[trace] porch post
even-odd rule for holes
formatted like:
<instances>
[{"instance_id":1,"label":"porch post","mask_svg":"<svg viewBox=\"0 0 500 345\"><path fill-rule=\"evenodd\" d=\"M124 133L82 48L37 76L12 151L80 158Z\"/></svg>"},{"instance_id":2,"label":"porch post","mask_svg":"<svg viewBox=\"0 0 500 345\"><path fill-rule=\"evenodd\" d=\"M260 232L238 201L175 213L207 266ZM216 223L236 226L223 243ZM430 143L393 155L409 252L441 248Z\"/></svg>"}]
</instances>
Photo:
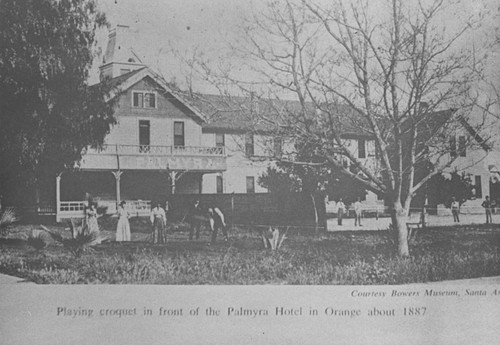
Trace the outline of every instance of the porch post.
<instances>
[{"instance_id":1,"label":"porch post","mask_svg":"<svg viewBox=\"0 0 500 345\"><path fill-rule=\"evenodd\" d=\"M56 222L60 222L61 218L60 217L60 203L61 205L60 198L60 185L61 175L62 173L56 175Z\"/></svg>"},{"instance_id":2,"label":"porch post","mask_svg":"<svg viewBox=\"0 0 500 345\"><path fill-rule=\"evenodd\" d=\"M199 188L198 192L200 192L197 194L203 194L203 181L204 173L202 173L204 172L200 173L199 182Z\"/></svg>"},{"instance_id":3,"label":"porch post","mask_svg":"<svg viewBox=\"0 0 500 345\"><path fill-rule=\"evenodd\" d=\"M176 182L177 173L174 171L170 171L169 173L171 181L171 194L175 194Z\"/></svg>"},{"instance_id":4,"label":"porch post","mask_svg":"<svg viewBox=\"0 0 500 345\"><path fill-rule=\"evenodd\" d=\"M117 170L117 171L112 172L115 178L116 182L116 206L118 210L118 204L120 203L121 199L120 178L121 179L122 172L121 170Z\"/></svg>"}]
</instances>

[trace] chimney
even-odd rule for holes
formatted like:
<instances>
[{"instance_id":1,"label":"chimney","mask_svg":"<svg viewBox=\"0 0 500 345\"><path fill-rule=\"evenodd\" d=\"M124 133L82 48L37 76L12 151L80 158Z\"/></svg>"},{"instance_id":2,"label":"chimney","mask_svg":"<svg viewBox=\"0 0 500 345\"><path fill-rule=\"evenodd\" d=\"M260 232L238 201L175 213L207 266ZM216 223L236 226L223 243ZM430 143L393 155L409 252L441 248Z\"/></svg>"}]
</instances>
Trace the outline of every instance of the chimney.
<instances>
[{"instance_id":1,"label":"chimney","mask_svg":"<svg viewBox=\"0 0 500 345\"><path fill-rule=\"evenodd\" d=\"M130 31L129 26L123 25L117 25L114 29L110 30L108 40L106 51L103 59L103 63L100 67L100 76L101 80L107 77L113 78L141 68L145 66L139 58L134 52L132 48L132 41L133 35Z\"/></svg>"}]
</instances>

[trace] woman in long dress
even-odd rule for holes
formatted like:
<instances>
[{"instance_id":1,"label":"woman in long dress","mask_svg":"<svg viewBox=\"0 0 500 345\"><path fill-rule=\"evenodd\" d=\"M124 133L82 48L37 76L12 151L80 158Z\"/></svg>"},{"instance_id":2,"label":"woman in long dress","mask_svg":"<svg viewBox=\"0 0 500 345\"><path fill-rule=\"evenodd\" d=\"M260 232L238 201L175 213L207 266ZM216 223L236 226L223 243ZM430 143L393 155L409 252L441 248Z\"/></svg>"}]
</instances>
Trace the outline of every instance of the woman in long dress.
<instances>
[{"instance_id":1,"label":"woman in long dress","mask_svg":"<svg viewBox=\"0 0 500 345\"><path fill-rule=\"evenodd\" d=\"M129 220L128 221L129 216L128 212L125 210L125 206L126 202L122 201L119 205L118 210L118 217L119 217L117 226L116 235L116 241L122 242L123 241L130 241L131 239L130 227Z\"/></svg>"},{"instance_id":2,"label":"woman in long dress","mask_svg":"<svg viewBox=\"0 0 500 345\"><path fill-rule=\"evenodd\" d=\"M88 209L86 211L87 221L87 225L88 233L91 234L95 234L96 238L99 234L99 227L97 219L98 214L97 213L97 209L95 203L91 202L89 205Z\"/></svg>"}]
</instances>

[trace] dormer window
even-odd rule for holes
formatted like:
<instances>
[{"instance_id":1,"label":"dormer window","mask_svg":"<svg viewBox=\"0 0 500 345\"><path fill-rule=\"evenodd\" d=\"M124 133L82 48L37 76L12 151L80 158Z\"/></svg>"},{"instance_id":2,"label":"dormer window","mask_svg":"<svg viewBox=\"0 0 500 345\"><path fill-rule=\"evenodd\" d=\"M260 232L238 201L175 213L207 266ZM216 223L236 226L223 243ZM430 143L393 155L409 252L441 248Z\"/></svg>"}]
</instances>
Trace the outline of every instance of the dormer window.
<instances>
[{"instance_id":1,"label":"dormer window","mask_svg":"<svg viewBox=\"0 0 500 345\"><path fill-rule=\"evenodd\" d=\"M145 92L137 91L133 91L133 107L138 108L156 108L156 94L152 92L148 92L144 91Z\"/></svg>"}]
</instances>

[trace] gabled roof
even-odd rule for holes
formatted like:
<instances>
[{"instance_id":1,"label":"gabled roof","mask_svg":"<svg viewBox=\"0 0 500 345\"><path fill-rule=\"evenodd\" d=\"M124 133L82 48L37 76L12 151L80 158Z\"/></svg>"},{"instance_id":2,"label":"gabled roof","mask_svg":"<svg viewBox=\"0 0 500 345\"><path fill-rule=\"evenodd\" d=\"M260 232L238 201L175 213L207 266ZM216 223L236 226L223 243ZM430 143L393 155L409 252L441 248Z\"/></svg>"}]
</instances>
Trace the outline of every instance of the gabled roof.
<instances>
[{"instance_id":1,"label":"gabled roof","mask_svg":"<svg viewBox=\"0 0 500 345\"><path fill-rule=\"evenodd\" d=\"M249 97L233 96L224 96L204 94L195 94L188 98L191 102L206 115L208 121L203 124L203 132L231 132L235 133L254 132L267 132L279 130L274 123L264 121L262 114L276 114L283 110L283 102L276 100L256 100Z\"/></svg>"},{"instance_id":2,"label":"gabled roof","mask_svg":"<svg viewBox=\"0 0 500 345\"><path fill-rule=\"evenodd\" d=\"M206 119L202 112L185 100L178 92L173 90L162 78L148 68L144 67L139 69L132 71L114 78L109 81L113 88L109 96L109 99L116 97L140 81L146 78L150 78L165 92L171 95L184 106L188 109L187 115L191 117L196 121L200 123L206 122Z\"/></svg>"},{"instance_id":3,"label":"gabled roof","mask_svg":"<svg viewBox=\"0 0 500 345\"><path fill-rule=\"evenodd\" d=\"M171 88L163 79L146 66L111 79L110 82L113 87L110 99L115 97L145 78L150 78L165 92L170 94L188 110L187 114L202 125L204 133L271 133L281 130L273 122L266 122L260 114L273 114L277 115L285 113L298 113L302 111L301 105L298 101L244 97L227 95L228 96L185 92ZM335 127L340 129L344 138L374 137L370 134L366 121L354 109L346 105L338 104L331 106L335 109L330 109ZM424 121L419 122L418 131L423 139L431 137L450 120L455 112L454 110L435 111ZM460 123L481 146L485 150L491 149L463 117L457 117ZM312 116L318 116L312 103L309 103L306 110Z\"/></svg>"},{"instance_id":4,"label":"gabled roof","mask_svg":"<svg viewBox=\"0 0 500 345\"><path fill-rule=\"evenodd\" d=\"M285 116L288 120L278 121L281 114L298 114L303 111L300 102L293 100L287 100L258 98L224 95L203 94L197 93L190 94L184 93L183 97L207 117L207 122L203 124L203 132L208 133L222 132L227 133L245 133L249 132L260 133L268 133L283 130L294 123L286 123L291 117ZM362 121L349 106L342 105L336 105L333 118L334 125L342 129L343 137L371 137L370 133L363 129ZM306 109L308 116L313 117L319 116L313 104L307 102ZM271 115L276 116L275 121L266 121L265 117ZM324 121L329 121L324 114Z\"/></svg>"},{"instance_id":5,"label":"gabled roof","mask_svg":"<svg viewBox=\"0 0 500 345\"><path fill-rule=\"evenodd\" d=\"M131 71L127 73L114 78L110 79L110 85L115 88L116 87L118 87L129 78L130 78L139 73L144 69L147 69L147 67L144 67L139 69Z\"/></svg>"}]
</instances>

